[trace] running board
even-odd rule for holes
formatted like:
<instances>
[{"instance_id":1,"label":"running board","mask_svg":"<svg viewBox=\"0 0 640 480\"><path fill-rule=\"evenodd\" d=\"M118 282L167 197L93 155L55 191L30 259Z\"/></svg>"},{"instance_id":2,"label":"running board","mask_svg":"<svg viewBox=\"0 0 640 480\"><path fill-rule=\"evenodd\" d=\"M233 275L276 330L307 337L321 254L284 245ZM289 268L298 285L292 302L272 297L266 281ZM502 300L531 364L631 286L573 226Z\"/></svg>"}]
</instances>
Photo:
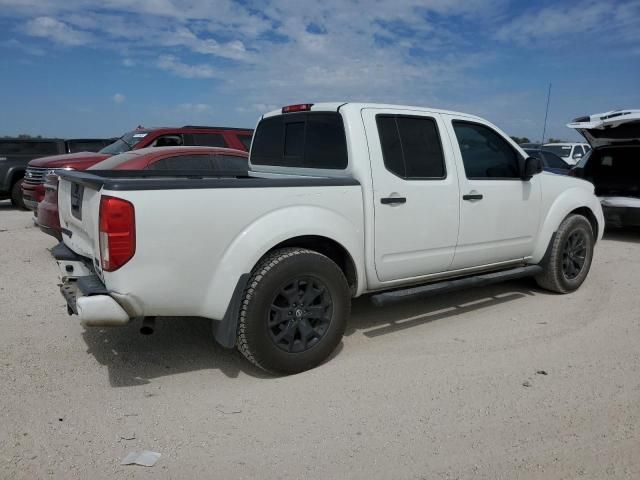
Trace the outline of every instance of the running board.
<instances>
[{"instance_id":1,"label":"running board","mask_svg":"<svg viewBox=\"0 0 640 480\"><path fill-rule=\"evenodd\" d=\"M372 295L371 300L375 306L383 306L400 302L407 300L412 300L420 298L427 298L436 295L468 288L484 286L520 278L532 276L542 273L543 269L538 265L531 265L495 272L482 274L433 283L405 289L388 291Z\"/></svg>"}]
</instances>

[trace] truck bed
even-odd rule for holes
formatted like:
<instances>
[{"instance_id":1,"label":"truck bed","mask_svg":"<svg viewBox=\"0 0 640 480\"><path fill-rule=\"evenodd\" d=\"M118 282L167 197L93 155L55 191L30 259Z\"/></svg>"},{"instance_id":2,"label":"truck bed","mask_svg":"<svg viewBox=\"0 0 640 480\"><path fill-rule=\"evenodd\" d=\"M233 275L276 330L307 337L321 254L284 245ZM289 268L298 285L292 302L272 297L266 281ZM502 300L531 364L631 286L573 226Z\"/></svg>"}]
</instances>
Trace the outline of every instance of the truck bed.
<instances>
[{"instance_id":1,"label":"truck bed","mask_svg":"<svg viewBox=\"0 0 640 480\"><path fill-rule=\"evenodd\" d=\"M362 190L358 182L351 178L287 177L270 178L248 177L213 177L189 172L185 173L137 171L96 171L87 172L64 172L60 174L59 207L64 243L74 252L93 263L95 272L111 294L117 298L131 316L198 316L216 319L222 318L240 276L249 272L245 264L253 265L272 246L273 236L283 224L287 224L287 235L303 236L323 232L332 239L337 231L344 237L334 239L355 251L362 251L364 227ZM135 207L135 254L125 265L112 273L100 270L99 215L100 201L105 195L129 201ZM309 220L317 229L309 232Z\"/></svg>"}]
</instances>

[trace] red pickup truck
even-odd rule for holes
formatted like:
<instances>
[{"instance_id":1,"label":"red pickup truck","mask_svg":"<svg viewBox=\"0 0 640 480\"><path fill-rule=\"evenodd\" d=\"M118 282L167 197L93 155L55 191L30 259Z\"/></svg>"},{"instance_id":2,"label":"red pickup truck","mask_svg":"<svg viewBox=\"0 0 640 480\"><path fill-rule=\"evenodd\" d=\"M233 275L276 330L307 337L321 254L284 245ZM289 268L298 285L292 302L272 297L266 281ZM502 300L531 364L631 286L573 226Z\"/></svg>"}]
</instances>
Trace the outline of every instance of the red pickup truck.
<instances>
[{"instance_id":1,"label":"red pickup truck","mask_svg":"<svg viewBox=\"0 0 640 480\"><path fill-rule=\"evenodd\" d=\"M110 145L95 153L82 153L45 157L34 160L29 163L22 188L24 202L27 207L34 210L37 222L41 230L60 239L60 228L57 207L57 194L55 190L55 176L49 176L49 189L54 190L45 200L45 181L47 173L62 170L85 170L111 156L148 147L195 146L207 146L229 148L248 152L251 142L253 131L249 129L222 127L188 126L173 128L139 128L127 133Z\"/></svg>"}]
</instances>

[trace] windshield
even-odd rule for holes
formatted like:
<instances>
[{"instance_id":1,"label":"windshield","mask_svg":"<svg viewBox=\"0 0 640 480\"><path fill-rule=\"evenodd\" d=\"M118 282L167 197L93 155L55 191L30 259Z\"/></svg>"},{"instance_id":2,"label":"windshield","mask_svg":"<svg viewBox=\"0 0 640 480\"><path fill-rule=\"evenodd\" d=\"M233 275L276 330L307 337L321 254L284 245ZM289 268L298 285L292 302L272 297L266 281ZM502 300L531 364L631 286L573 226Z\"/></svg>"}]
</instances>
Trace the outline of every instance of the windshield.
<instances>
[{"instance_id":1,"label":"windshield","mask_svg":"<svg viewBox=\"0 0 640 480\"><path fill-rule=\"evenodd\" d=\"M131 150L139 142L148 135L149 131L138 130L127 133L111 144L99 151L99 153L115 155Z\"/></svg>"},{"instance_id":2,"label":"windshield","mask_svg":"<svg viewBox=\"0 0 640 480\"><path fill-rule=\"evenodd\" d=\"M572 148L569 144L568 146L562 145L544 145L544 149L552 152L561 157L565 158L569 158Z\"/></svg>"}]
</instances>

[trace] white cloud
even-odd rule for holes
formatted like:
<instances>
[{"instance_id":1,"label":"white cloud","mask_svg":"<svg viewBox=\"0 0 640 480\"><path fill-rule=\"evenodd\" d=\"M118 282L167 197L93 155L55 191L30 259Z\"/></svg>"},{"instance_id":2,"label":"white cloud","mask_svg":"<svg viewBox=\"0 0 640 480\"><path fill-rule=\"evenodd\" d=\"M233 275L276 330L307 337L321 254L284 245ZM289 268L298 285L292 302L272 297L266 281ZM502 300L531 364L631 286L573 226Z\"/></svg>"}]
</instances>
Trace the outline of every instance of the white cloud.
<instances>
[{"instance_id":1,"label":"white cloud","mask_svg":"<svg viewBox=\"0 0 640 480\"><path fill-rule=\"evenodd\" d=\"M74 46L85 45L91 41L91 37L88 33L75 29L64 23L51 17L41 16L27 21L24 27L25 34L37 37L47 38L57 43L68 46Z\"/></svg>"},{"instance_id":2,"label":"white cloud","mask_svg":"<svg viewBox=\"0 0 640 480\"><path fill-rule=\"evenodd\" d=\"M124 103L126 99L125 95L124 95L120 93L116 93L112 96L112 100L116 103L119 104Z\"/></svg>"},{"instance_id":3,"label":"white cloud","mask_svg":"<svg viewBox=\"0 0 640 480\"><path fill-rule=\"evenodd\" d=\"M186 78L214 78L216 74L215 70L210 66L206 64L188 64L181 62L178 58L173 55L163 55L158 60L156 64L158 68L168 71L176 75Z\"/></svg>"},{"instance_id":4,"label":"white cloud","mask_svg":"<svg viewBox=\"0 0 640 480\"><path fill-rule=\"evenodd\" d=\"M126 67L132 67L136 65L136 62L133 60L129 58L124 58L122 61L122 65Z\"/></svg>"},{"instance_id":5,"label":"white cloud","mask_svg":"<svg viewBox=\"0 0 640 480\"><path fill-rule=\"evenodd\" d=\"M207 104L201 103L182 103L177 106L179 111L197 114L200 114L208 112L211 110L211 106Z\"/></svg>"},{"instance_id":6,"label":"white cloud","mask_svg":"<svg viewBox=\"0 0 640 480\"><path fill-rule=\"evenodd\" d=\"M496 33L497 39L505 41L513 41L523 45L532 42L553 42L557 45L558 41L563 38L568 41L578 37L582 38L586 35L598 35L603 43L611 43L618 39L625 40L640 39L638 19L640 15L640 1L603 2L590 0L586 2L579 2L568 5L555 5L540 9L530 9L519 17L513 19L499 28Z\"/></svg>"}]
</instances>

